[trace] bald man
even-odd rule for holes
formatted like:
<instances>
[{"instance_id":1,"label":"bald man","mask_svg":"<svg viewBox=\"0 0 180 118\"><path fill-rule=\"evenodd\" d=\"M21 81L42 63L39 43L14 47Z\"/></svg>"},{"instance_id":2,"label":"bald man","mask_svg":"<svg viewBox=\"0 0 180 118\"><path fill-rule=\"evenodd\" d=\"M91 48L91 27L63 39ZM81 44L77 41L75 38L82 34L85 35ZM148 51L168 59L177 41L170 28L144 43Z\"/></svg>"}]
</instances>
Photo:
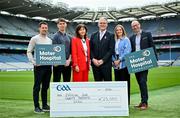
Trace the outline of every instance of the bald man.
<instances>
[{"instance_id":1,"label":"bald man","mask_svg":"<svg viewBox=\"0 0 180 118\"><path fill-rule=\"evenodd\" d=\"M95 81L112 81L112 60L111 58L114 51L115 40L114 39L113 34L108 31L107 30L108 23L107 18L103 17L101 17L98 23L99 31L96 32L91 35L90 44L90 48L91 50L90 55L91 53L92 67L93 73Z\"/></svg>"},{"instance_id":2,"label":"bald man","mask_svg":"<svg viewBox=\"0 0 180 118\"><path fill-rule=\"evenodd\" d=\"M148 48L153 47L155 51L155 47L154 45L152 36L150 32L148 32L142 31L141 26L141 24L137 21L132 21L131 26L134 33L130 38L131 43L132 51L133 52ZM142 110L146 110L148 107L148 93L147 82L148 70L144 70L146 71L143 71L135 73L136 79L138 83L140 90L141 97L141 101L139 105L135 106L135 107L140 109Z\"/></svg>"}]
</instances>

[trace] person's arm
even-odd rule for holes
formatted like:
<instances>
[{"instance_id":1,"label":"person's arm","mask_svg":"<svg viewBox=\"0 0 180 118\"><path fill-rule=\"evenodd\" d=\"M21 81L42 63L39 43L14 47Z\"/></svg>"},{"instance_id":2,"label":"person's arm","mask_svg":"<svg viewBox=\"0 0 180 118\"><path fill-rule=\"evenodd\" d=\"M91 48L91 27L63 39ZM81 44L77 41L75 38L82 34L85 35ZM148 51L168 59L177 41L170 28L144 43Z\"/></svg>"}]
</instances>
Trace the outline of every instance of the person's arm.
<instances>
[{"instance_id":1,"label":"person's arm","mask_svg":"<svg viewBox=\"0 0 180 118\"><path fill-rule=\"evenodd\" d=\"M149 31L148 38L149 47L153 47L156 58L158 61L157 53L153 40L153 39L152 35Z\"/></svg>"},{"instance_id":2,"label":"person's arm","mask_svg":"<svg viewBox=\"0 0 180 118\"><path fill-rule=\"evenodd\" d=\"M72 38L72 46L71 51L72 55L71 53L72 61L72 65L73 67L78 66L77 55L78 51L77 53L77 48L76 39L74 38Z\"/></svg>"},{"instance_id":3,"label":"person's arm","mask_svg":"<svg viewBox=\"0 0 180 118\"><path fill-rule=\"evenodd\" d=\"M72 50L71 52L72 48L72 38L69 36L68 36L70 40L70 48L69 46L70 50L69 49L70 53L69 51L70 54L67 60L66 59L66 63L65 66L69 66L71 62L71 57L72 59L71 54Z\"/></svg>"},{"instance_id":4,"label":"person's arm","mask_svg":"<svg viewBox=\"0 0 180 118\"><path fill-rule=\"evenodd\" d=\"M98 67L99 66L98 61L95 57L95 53L94 55L95 52L94 51L94 45L93 41L95 36L95 34L92 34L90 40L90 58L94 65Z\"/></svg>"},{"instance_id":5,"label":"person's arm","mask_svg":"<svg viewBox=\"0 0 180 118\"><path fill-rule=\"evenodd\" d=\"M33 53L35 46L35 41L32 37L31 39L28 46L27 51L27 56L30 62L34 65L36 65L36 63L33 57L32 51Z\"/></svg>"},{"instance_id":6,"label":"person's arm","mask_svg":"<svg viewBox=\"0 0 180 118\"><path fill-rule=\"evenodd\" d=\"M94 56L94 46L93 42L94 38L94 34L92 34L90 40L90 59L93 60Z\"/></svg>"},{"instance_id":7,"label":"person's arm","mask_svg":"<svg viewBox=\"0 0 180 118\"><path fill-rule=\"evenodd\" d=\"M124 48L124 52L122 53L121 54L119 50L119 54L120 53L119 59L120 61L124 61L124 59L125 55L130 53L132 49L131 48L131 44L129 39L127 37L125 40L125 45L123 46ZM120 48L119 47L119 49L120 49Z\"/></svg>"},{"instance_id":8,"label":"person's arm","mask_svg":"<svg viewBox=\"0 0 180 118\"><path fill-rule=\"evenodd\" d=\"M58 42L57 43L58 38L57 33L55 33L52 39L52 44L57 44Z\"/></svg>"},{"instance_id":9,"label":"person's arm","mask_svg":"<svg viewBox=\"0 0 180 118\"><path fill-rule=\"evenodd\" d=\"M69 66L71 62L71 55L69 55L69 57L66 61L66 62L65 66Z\"/></svg>"}]
</instances>

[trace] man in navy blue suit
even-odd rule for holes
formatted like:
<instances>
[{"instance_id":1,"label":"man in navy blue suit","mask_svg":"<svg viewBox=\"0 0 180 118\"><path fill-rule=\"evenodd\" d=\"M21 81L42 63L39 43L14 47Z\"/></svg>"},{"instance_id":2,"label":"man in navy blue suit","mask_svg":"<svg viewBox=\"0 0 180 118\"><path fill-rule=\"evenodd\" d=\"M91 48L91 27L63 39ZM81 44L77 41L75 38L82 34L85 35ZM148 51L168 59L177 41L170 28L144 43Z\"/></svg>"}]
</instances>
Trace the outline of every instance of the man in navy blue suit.
<instances>
[{"instance_id":1,"label":"man in navy blue suit","mask_svg":"<svg viewBox=\"0 0 180 118\"><path fill-rule=\"evenodd\" d=\"M114 39L113 34L108 31L107 30L108 23L107 18L103 17L101 17L98 23L99 31L96 32L91 35L90 44L90 52L92 63L91 62L94 77L95 81L112 81L112 55L114 51L115 40Z\"/></svg>"},{"instance_id":2,"label":"man in navy blue suit","mask_svg":"<svg viewBox=\"0 0 180 118\"><path fill-rule=\"evenodd\" d=\"M155 52L155 47L154 45L152 36L150 32L148 32L142 31L140 23L137 21L132 21L131 26L134 33L130 38L132 50L132 52L137 51L148 48L153 47ZM146 110L148 107L148 93L147 82L148 70L144 70L146 71L143 71L135 73L136 78L140 89L141 97L141 101L139 105L135 106L136 108L140 108L142 110Z\"/></svg>"}]
</instances>

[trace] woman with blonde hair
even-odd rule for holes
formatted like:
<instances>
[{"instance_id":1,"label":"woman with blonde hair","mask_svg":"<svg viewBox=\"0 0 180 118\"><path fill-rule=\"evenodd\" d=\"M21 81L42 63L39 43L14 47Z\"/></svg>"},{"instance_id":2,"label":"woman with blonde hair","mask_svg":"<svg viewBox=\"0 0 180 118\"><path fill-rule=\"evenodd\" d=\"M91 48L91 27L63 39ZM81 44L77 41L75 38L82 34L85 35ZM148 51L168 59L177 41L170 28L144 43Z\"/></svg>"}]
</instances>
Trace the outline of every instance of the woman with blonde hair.
<instances>
[{"instance_id":1,"label":"woman with blonde hair","mask_svg":"<svg viewBox=\"0 0 180 118\"><path fill-rule=\"evenodd\" d=\"M126 32L123 26L118 24L115 28L114 30L115 40L115 53L112 57L114 70L115 81L127 81L128 87L128 102L130 105L130 74L128 72L125 62L125 55L131 52L131 44L129 39L126 34Z\"/></svg>"}]
</instances>

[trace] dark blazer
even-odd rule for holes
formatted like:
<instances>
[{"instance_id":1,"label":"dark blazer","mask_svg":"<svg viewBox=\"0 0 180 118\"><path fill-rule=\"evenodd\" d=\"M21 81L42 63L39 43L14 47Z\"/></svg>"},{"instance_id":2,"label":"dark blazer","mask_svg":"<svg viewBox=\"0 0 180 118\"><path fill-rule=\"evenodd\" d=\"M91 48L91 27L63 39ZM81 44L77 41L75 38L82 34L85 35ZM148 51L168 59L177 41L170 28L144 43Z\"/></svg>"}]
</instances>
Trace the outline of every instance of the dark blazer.
<instances>
[{"instance_id":1,"label":"dark blazer","mask_svg":"<svg viewBox=\"0 0 180 118\"><path fill-rule=\"evenodd\" d=\"M148 32L142 31L141 36L140 44L140 48L141 50L144 49L148 48L153 47L156 57L157 58L156 50L154 45L152 36L150 32ZM136 35L135 34L131 36L130 38L132 50L133 53L136 49L136 40L135 42L136 38Z\"/></svg>"},{"instance_id":2,"label":"dark blazer","mask_svg":"<svg viewBox=\"0 0 180 118\"><path fill-rule=\"evenodd\" d=\"M98 59L102 59L104 62L102 66L106 65L107 64L111 66L112 58L111 58L114 51L115 42L113 34L107 31L106 32L100 41L100 35L99 31L96 32L91 35L90 43L91 57L92 60L94 58L100 60ZM92 64L93 66L93 63Z\"/></svg>"}]
</instances>

